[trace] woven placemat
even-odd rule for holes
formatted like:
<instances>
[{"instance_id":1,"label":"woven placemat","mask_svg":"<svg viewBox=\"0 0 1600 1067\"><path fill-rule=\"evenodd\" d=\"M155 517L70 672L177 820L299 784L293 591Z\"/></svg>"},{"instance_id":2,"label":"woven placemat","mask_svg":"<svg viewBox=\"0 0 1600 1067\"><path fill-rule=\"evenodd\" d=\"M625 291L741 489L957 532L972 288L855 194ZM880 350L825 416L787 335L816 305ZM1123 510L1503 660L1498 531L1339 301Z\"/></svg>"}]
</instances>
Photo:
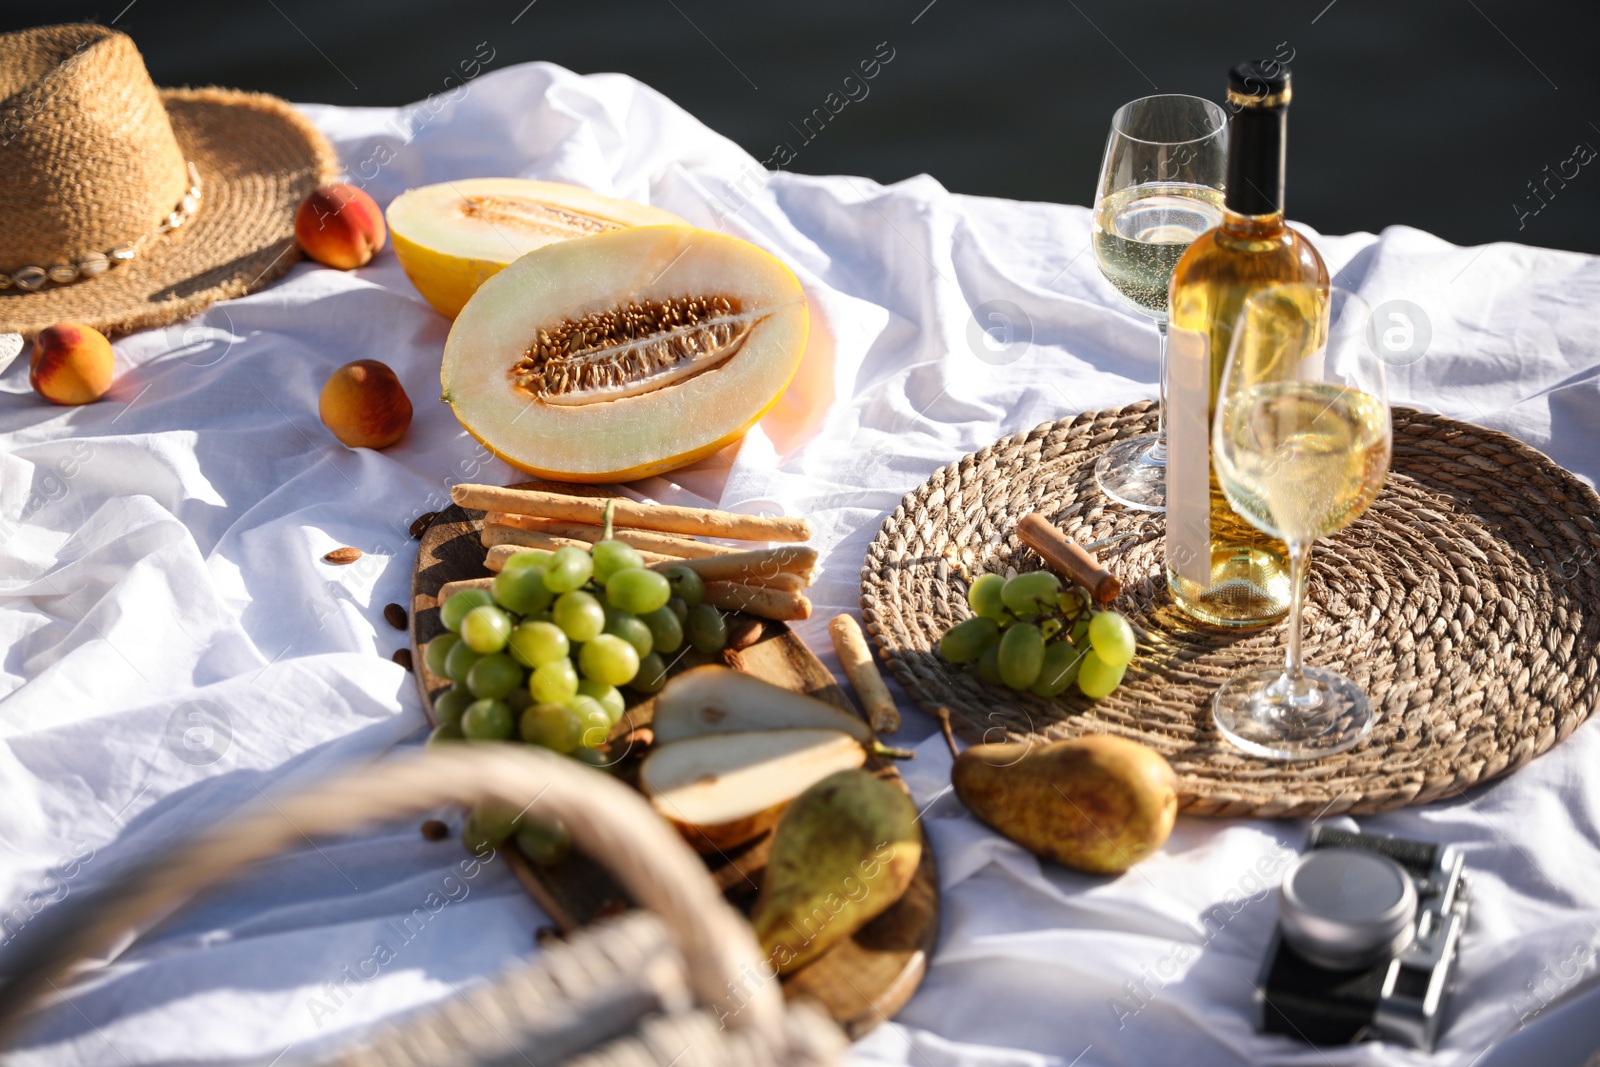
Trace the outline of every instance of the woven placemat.
<instances>
[{"instance_id":1,"label":"woven placemat","mask_svg":"<svg viewBox=\"0 0 1600 1067\"><path fill-rule=\"evenodd\" d=\"M1210 721L1210 698L1225 678L1242 669L1282 659L1283 625L1247 632L1223 631L1193 621L1175 606L1163 579L1163 537L1156 532L1100 553L1125 590L1114 605L1139 632L1139 651L1119 690L1097 703L1075 696L1047 699L985 686L970 671L945 664L934 651L940 634L971 614L964 597L969 574L1039 569L1043 562L1015 539L1014 524L1029 512L1040 511L1080 543L1139 528L1148 515L1121 509L1093 485L1093 460L1110 443L1156 429L1151 402L1112 410L1089 412L1007 438L937 472L887 517L864 562L861 600L865 622L888 668L925 711L945 704L967 740L1035 737L1049 740L1102 731L1139 739L1165 754L1179 776L1181 805L1192 814L1287 817L1373 812L1436 800L1512 771L1567 736L1595 707L1600 681L1600 497L1571 474L1506 434L1406 408L1394 408L1394 459L1385 490L1364 517L1314 550L1305 621L1306 661L1345 673L1367 689L1378 715L1371 736L1350 752L1307 763L1279 763L1247 755L1222 739Z\"/></svg>"}]
</instances>

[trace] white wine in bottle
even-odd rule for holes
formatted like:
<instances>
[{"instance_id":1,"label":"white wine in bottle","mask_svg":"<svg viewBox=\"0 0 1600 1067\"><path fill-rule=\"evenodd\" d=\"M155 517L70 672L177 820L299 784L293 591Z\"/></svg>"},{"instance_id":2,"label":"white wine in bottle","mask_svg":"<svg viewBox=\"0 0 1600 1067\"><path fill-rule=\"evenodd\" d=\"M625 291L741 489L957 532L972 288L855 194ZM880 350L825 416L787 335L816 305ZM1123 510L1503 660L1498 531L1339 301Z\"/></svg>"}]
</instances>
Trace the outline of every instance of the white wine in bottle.
<instances>
[{"instance_id":1,"label":"white wine in bottle","mask_svg":"<svg viewBox=\"0 0 1600 1067\"><path fill-rule=\"evenodd\" d=\"M1305 238L1285 224L1283 206L1287 109L1291 96L1290 71L1282 64L1271 60L1242 62L1229 72L1228 102L1231 111L1223 219L1220 225L1197 238L1179 259L1171 279L1167 414L1168 445L1166 567L1168 583L1177 604L1196 619L1225 626L1259 626L1281 619L1289 609L1290 587L1286 546L1235 515L1220 487L1212 464L1210 431L1237 315L1250 295L1275 285L1305 284L1327 292L1330 278L1322 258Z\"/></svg>"}]
</instances>

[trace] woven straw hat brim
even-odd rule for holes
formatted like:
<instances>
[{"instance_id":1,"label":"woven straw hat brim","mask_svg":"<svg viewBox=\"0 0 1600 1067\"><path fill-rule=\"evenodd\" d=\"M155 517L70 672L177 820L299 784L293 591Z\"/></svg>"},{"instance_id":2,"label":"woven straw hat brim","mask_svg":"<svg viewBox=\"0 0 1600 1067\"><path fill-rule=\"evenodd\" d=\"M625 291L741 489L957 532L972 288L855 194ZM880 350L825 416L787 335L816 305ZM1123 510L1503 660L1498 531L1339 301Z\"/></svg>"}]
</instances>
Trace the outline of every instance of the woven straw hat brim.
<instances>
[{"instance_id":1,"label":"woven straw hat brim","mask_svg":"<svg viewBox=\"0 0 1600 1067\"><path fill-rule=\"evenodd\" d=\"M196 215L182 228L150 239L135 258L96 277L27 294L16 290L0 293L0 332L16 332L28 337L57 322L72 321L89 325L110 336L169 324L191 317L215 301L255 292L287 271L301 256L293 234L295 209L311 190L334 179L339 169L334 151L319 131L287 102L269 95L214 88L162 90L161 95L178 144L199 172L204 196Z\"/></svg>"}]
</instances>

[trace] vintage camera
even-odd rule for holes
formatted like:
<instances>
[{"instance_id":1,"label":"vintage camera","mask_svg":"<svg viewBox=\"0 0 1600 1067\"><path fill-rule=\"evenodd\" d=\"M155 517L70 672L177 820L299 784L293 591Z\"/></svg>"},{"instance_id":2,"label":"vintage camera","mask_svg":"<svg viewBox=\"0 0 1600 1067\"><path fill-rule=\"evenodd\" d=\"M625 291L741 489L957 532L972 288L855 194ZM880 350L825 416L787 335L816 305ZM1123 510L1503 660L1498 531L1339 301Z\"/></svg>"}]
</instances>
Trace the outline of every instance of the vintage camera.
<instances>
[{"instance_id":1,"label":"vintage camera","mask_svg":"<svg viewBox=\"0 0 1600 1067\"><path fill-rule=\"evenodd\" d=\"M1468 913L1468 887L1462 851L1456 845L1424 843L1315 826L1304 852L1287 870L1279 894L1280 918L1256 986L1257 1029L1283 1034L1321 1045L1375 1038L1433 1050Z\"/></svg>"}]
</instances>

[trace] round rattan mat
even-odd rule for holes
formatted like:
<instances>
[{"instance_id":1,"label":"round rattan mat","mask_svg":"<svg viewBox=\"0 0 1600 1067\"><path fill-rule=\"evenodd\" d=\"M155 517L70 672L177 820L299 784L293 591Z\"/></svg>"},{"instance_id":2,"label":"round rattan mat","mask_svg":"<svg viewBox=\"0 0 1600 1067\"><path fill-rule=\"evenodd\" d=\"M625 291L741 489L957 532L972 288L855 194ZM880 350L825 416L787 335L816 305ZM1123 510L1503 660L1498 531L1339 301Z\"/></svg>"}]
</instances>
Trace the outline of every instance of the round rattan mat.
<instances>
[{"instance_id":1,"label":"round rattan mat","mask_svg":"<svg viewBox=\"0 0 1600 1067\"><path fill-rule=\"evenodd\" d=\"M1139 651L1119 690L1097 703L1074 696L1048 699L987 687L971 673L940 661L935 643L947 627L971 614L965 600L966 576L1043 566L1013 535L1017 520L1038 510L1080 543L1136 529L1148 515L1122 510L1097 491L1091 471L1098 452L1123 437L1155 430L1154 405L1144 402L1116 410L1089 412L1007 438L935 473L889 516L868 551L862 574L862 613L887 667L925 711L945 704L966 739L1061 738L1104 731L1139 739L1166 755L1179 777L1182 808L1192 814L1287 817L1384 810L1436 800L1509 772L1563 740L1592 711L1600 686L1600 497L1569 472L1505 434L1406 408L1394 408L1394 458L1386 487L1364 517L1314 550L1305 617L1306 661L1348 674L1370 693L1378 719L1367 740L1345 754L1289 765L1249 756L1223 740L1210 722L1210 699L1223 680L1240 669L1281 659L1284 626L1237 633L1195 623L1174 605L1163 576L1163 537L1152 532L1099 553L1124 586L1115 605L1139 633Z\"/></svg>"}]
</instances>

